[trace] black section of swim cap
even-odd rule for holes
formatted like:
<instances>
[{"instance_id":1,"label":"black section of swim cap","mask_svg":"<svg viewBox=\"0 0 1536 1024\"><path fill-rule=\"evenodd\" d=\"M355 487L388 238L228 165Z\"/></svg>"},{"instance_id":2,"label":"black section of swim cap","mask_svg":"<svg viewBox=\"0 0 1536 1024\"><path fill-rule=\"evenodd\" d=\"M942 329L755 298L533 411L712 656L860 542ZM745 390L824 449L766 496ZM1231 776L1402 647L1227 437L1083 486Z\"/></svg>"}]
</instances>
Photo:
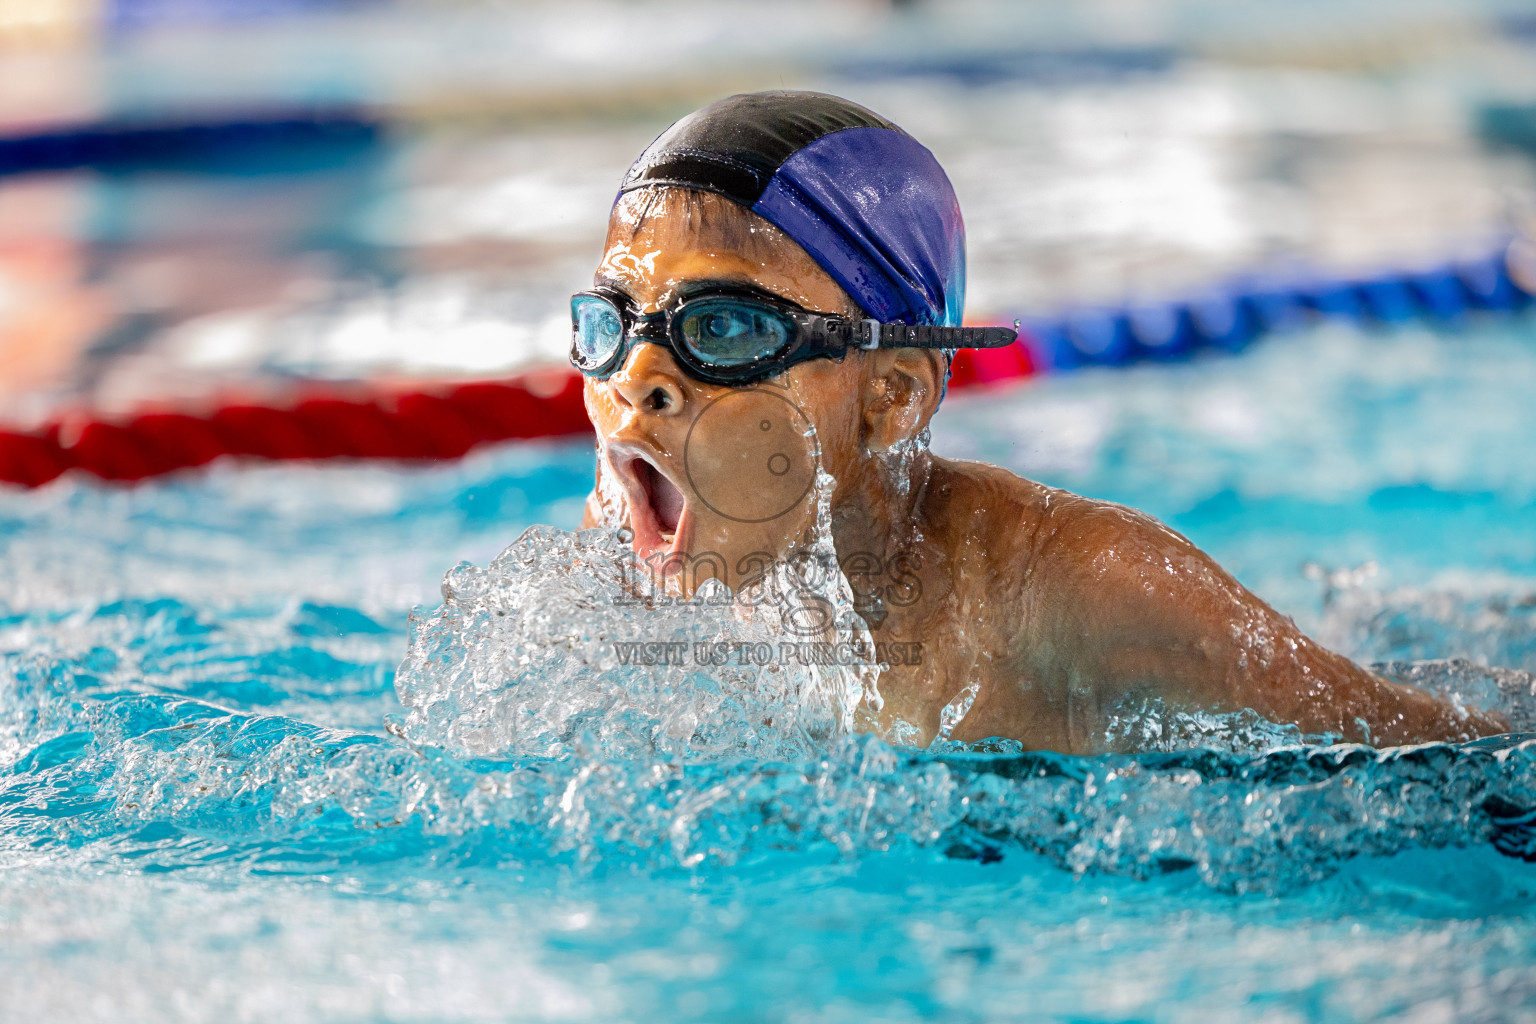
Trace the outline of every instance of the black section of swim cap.
<instances>
[{"instance_id":1,"label":"black section of swim cap","mask_svg":"<svg viewBox=\"0 0 1536 1024\"><path fill-rule=\"evenodd\" d=\"M877 127L901 131L897 126L856 103L828 94L805 91L770 91L729 96L684 117L667 129L643 152L621 182L620 194L647 186L673 186L715 192L747 207L754 205L779 167L795 152L817 139L848 128Z\"/></svg>"}]
</instances>

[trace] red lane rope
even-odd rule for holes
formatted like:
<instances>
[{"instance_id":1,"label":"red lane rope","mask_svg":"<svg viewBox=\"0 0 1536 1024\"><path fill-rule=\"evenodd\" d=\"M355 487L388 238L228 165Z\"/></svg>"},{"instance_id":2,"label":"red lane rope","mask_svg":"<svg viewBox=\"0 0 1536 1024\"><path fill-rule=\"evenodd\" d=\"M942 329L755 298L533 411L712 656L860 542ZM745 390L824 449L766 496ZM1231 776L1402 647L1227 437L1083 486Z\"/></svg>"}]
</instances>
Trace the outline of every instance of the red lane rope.
<instances>
[{"instance_id":1,"label":"red lane rope","mask_svg":"<svg viewBox=\"0 0 1536 1024\"><path fill-rule=\"evenodd\" d=\"M949 388L953 390L1032 376L1038 369L1031 355L1028 337L1021 331L1020 340L1006 347L995 349L966 349L956 352L951 365Z\"/></svg>"},{"instance_id":2,"label":"red lane rope","mask_svg":"<svg viewBox=\"0 0 1536 1024\"><path fill-rule=\"evenodd\" d=\"M540 378L558 383L556 389L531 387L528 379L466 384L436 392L420 391L366 398L310 397L283 407L233 403L202 415L180 412L148 412L115 422L64 419L33 432L0 432L0 482L36 488L73 469L115 481L133 481L205 464L225 455L283 461L340 458L417 460L459 458L477 446L500 441L581 434L591 430L584 408L579 374ZM1025 376L1034 372L1028 349L1021 344L1002 349L960 351L954 361L950 387L956 389Z\"/></svg>"},{"instance_id":3,"label":"red lane rope","mask_svg":"<svg viewBox=\"0 0 1536 1024\"><path fill-rule=\"evenodd\" d=\"M555 389L531 387L526 380L467 384L436 392L423 391L366 398L312 397L285 407L229 405L205 414L151 412L120 421L54 422L35 432L0 432L0 482L36 488L71 470L82 470L108 480L131 481L204 464L225 455L277 460L344 458L389 459L455 459L482 444L515 439L581 434L591 429L583 406L581 377L567 373Z\"/></svg>"}]
</instances>

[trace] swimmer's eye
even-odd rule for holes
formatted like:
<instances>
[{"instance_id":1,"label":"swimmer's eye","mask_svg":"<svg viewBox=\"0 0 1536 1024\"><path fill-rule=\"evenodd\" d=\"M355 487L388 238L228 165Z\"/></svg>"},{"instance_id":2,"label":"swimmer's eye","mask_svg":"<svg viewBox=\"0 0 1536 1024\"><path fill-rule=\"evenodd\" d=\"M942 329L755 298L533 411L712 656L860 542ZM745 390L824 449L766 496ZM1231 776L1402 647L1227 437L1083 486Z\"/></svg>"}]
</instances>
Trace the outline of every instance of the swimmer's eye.
<instances>
[{"instance_id":1,"label":"swimmer's eye","mask_svg":"<svg viewBox=\"0 0 1536 1024\"><path fill-rule=\"evenodd\" d=\"M739 299L719 298L698 300L687 304L679 317L678 330L684 343L698 359L711 365L724 366L748 364L776 355L785 349L795 333L795 323L772 309Z\"/></svg>"},{"instance_id":2,"label":"swimmer's eye","mask_svg":"<svg viewBox=\"0 0 1536 1024\"><path fill-rule=\"evenodd\" d=\"M620 347L623 337L623 324L617 309L608 301L598 296L578 294L572 301L573 348L572 357L579 367L596 368L610 360Z\"/></svg>"},{"instance_id":3,"label":"swimmer's eye","mask_svg":"<svg viewBox=\"0 0 1536 1024\"><path fill-rule=\"evenodd\" d=\"M698 318L702 335L711 340L722 340L741 333L744 329L741 319L718 313L711 313Z\"/></svg>"}]
</instances>

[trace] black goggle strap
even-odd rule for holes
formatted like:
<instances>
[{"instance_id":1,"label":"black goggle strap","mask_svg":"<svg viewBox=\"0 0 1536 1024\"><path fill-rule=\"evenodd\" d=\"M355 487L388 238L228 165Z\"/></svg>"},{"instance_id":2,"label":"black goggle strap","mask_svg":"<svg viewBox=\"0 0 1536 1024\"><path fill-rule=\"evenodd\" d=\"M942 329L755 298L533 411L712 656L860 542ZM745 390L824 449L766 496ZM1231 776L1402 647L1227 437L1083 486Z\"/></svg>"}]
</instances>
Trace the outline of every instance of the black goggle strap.
<instances>
[{"instance_id":1,"label":"black goggle strap","mask_svg":"<svg viewBox=\"0 0 1536 1024\"><path fill-rule=\"evenodd\" d=\"M882 323L873 319L850 321L852 346L866 350L908 347L936 349L1001 348L1014 343L1019 335L1015 329L1000 327L955 327L928 325L909 325L898 323Z\"/></svg>"}]
</instances>

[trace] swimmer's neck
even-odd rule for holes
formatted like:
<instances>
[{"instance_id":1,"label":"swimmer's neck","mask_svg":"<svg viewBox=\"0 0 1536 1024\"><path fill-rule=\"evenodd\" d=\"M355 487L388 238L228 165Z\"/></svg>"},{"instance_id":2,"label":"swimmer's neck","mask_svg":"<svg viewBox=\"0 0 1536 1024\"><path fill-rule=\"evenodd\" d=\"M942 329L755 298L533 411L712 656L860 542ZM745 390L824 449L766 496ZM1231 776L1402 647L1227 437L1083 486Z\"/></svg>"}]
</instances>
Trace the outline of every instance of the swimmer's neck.
<instances>
[{"instance_id":1,"label":"swimmer's neck","mask_svg":"<svg viewBox=\"0 0 1536 1024\"><path fill-rule=\"evenodd\" d=\"M884 561L923 543L926 533L924 512L934 459L926 449L896 457L871 455L861 459L834 493L832 512L833 539L840 557L845 558L852 553L866 553Z\"/></svg>"}]
</instances>

